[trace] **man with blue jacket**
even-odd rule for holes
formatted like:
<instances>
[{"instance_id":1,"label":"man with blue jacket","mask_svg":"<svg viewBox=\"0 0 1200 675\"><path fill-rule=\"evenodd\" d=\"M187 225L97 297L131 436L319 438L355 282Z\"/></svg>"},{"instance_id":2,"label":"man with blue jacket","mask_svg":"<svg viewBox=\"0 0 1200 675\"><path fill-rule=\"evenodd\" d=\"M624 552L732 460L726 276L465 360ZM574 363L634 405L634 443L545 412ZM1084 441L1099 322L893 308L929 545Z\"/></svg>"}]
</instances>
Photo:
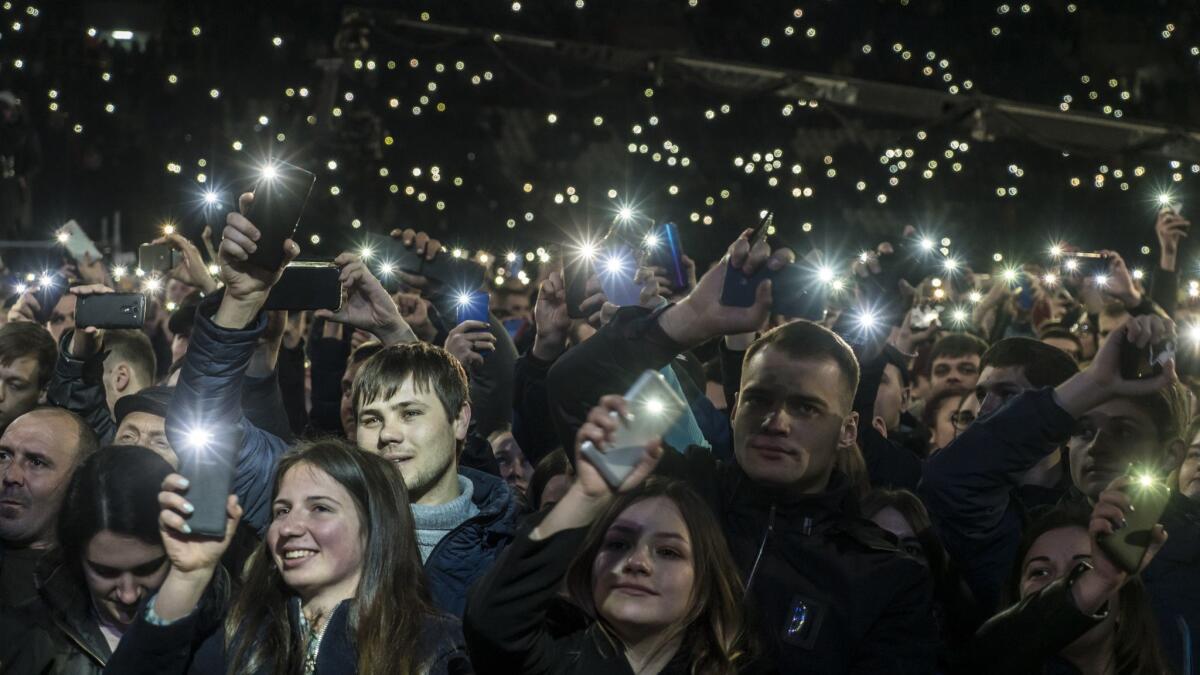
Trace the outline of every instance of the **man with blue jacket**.
<instances>
[{"instance_id":1,"label":"man with blue jacket","mask_svg":"<svg viewBox=\"0 0 1200 675\"><path fill-rule=\"evenodd\" d=\"M323 318L372 332L387 347L362 366L355 389L358 447L393 460L405 478L417 526L419 545L435 603L443 610L461 617L468 587L485 572L514 534L518 508L506 484L497 477L457 466L472 412L463 368L446 350L419 342L378 280L356 256L344 253L336 259L346 297L338 313L322 312ZM241 436L233 487L244 510L243 519L261 533L269 524L271 483L277 458L287 450L287 442L249 423L242 412L241 385L248 363L268 319L261 309L283 270L266 271L247 262L261 234L242 213L230 213L219 250L220 278L226 287L223 295L208 298L197 307L195 325L167 420L167 432L176 448L187 447L187 438L198 430L237 429ZM285 264L299 253L298 245L287 240ZM243 214L254 198L247 193L239 202Z\"/></svg>"}]
</instances>

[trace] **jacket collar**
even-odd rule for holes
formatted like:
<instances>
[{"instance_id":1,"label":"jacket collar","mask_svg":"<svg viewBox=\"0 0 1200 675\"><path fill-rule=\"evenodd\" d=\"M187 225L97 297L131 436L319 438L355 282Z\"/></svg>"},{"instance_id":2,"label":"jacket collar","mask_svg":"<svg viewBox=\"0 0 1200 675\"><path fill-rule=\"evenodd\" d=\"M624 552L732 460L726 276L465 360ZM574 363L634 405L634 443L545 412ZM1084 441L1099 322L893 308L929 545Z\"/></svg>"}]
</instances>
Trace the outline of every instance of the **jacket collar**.
<instances>
[{"instance_id":1,"label":"jacket collar","mask_svg":"<svg viewBox=\"0 0 1200 675\"><path fill-rule=\"evenodd\" d=\"M519 512L518 504L507 484L500 478L478 470L459 466L458 474L471 481L473 488L472 502L480 511L474 519L482 524L490 531L511 536L515 533L515 525Z\"/></svg>"},{"instance_id":2,"label":"jacket collar","mask_svg":"<svg viewBox=\"0 0 1200 675\"><path fill-rule=\"evenodd\" d=\"M43 557L36 568L34 580L38 595L55 625L84 653L102 666L111 656L111 650L99 627L88 591L81 579L68 568L57 549L53 549Z\"/></svg>"},{"instance_id":3,"label":"jacket collar","mask_svg":"<svg viewBox=\"0 0 1200 675\"><path fill-rule=\"evenodd\" d=\"M840 519L857 517L859 512L857 501L852 492L849 479L836 469L832 472L826 490L818 493L801 493L785 487L765 486L754 481L734 462L729 465L734 479L728 482L731 487L726 496L727 503L731 506L735 504L745 506L755 511L767 511L774 509L777 515L785 519L796 517L811 519L813 525Z\"/></svg>"}]
</instances>

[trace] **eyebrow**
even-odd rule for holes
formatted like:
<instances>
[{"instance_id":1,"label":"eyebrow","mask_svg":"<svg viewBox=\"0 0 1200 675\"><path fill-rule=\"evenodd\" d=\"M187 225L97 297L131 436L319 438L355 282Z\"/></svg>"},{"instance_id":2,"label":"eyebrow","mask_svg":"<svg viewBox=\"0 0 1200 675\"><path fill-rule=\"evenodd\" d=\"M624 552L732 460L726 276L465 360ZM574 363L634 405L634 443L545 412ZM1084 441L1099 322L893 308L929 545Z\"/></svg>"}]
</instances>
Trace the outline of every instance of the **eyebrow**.
<instances>
[{"instance_id":1,"label":"eyebrow","mask_svg":"<svg viewBox=\"0 0 1200 675\"><path fill-rule=\"evenodd\" d=\"M324 495L311 495L303 498L303 501L311 503L312 502L324 500L340 506L342 504L337 499ZM273 505L290 505L292 501L284 498L277 498L273 503Z\"/></svg>"},{"instance_id":2,"label":"eyebrow","mask_svg":"<svg viewBox=\"0 0 1200 675\"><path fill-rule=\"evenodd\" d=\"M614 522L609 529L610 531L614 530L619 532L636 535L642 533L642 528L635 525ZM674 539L686 544L688 543L686 538L678 533L670 532L655 532L652 536L657 539Z\"/></svg>"},{"instance_id":3,"label":"eyebrow","mask_svg":"<svg viewBox=\"0 0 1200 675\"><path fill-rule=\"evenodd\" d=\"M407 407L427 407L426 403L414 400L404 400L389 405L381 402L375 402L363 408L360 414L365 414L369 412L378 412L384 409L398 410Z\"/></svg>"}]
</instances>

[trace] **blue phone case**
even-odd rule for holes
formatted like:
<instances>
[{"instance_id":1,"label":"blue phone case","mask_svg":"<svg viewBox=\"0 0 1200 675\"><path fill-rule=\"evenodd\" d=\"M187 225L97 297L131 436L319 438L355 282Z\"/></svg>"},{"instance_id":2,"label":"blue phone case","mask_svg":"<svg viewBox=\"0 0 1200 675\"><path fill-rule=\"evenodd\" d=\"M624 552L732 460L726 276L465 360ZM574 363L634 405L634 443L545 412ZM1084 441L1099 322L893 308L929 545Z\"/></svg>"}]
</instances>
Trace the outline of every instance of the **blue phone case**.
<instances>
[{"instance_id":1,"label":"blue phone case","mask_svg":"<svg viewBox=\"0 0 1200 675\"><path fill-rule=\"evenodd\" d=\"M466 321L478 321L489 324L490 295L484 291L476 291L467 295L466 302L458 302L457 313L457 323L461 324Z\"/></svg>"},{"instance_id":2,"label":"blue phone case","mask_svg":"<svg viewBox=\"0 0 1200 675\"><path fill-rule=\"evenodd\" d=\"M736 307L753 307L758 286L769 277L770 273L766 265L762 265L753 275L748 276L739 269L734 267L731 263L727 263L727 268L720 303L725 306Z\"/></svg>"}]
</instances>

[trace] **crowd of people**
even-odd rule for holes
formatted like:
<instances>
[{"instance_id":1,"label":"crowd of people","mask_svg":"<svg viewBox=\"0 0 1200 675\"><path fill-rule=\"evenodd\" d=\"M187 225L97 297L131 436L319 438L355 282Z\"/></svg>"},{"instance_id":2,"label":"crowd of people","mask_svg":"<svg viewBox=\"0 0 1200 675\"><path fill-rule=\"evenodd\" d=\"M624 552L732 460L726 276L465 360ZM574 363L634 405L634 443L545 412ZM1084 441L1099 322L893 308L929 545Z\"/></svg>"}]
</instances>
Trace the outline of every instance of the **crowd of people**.
<instances>
[{"instance_id":1,"label":"crowd of people","mask_svg":"<svg viewBox=\"0 0 1200 675\"><path fill-rule=\"evenodd\" d=\"M140 280L90 258L69 263L70 290L51 310L33 287L8 298L0 343L0 671L15 673L692 673L1017 673L1135 675L1197 672L1200 629L1200 435L1189 289L1181 287L1177 262L1190 223L1169 208L1157 216L1161 263L1151 274L1134 274L1115 251L1102 251L1103 271L1074 274L1057 264L983 275L952 264L932 265L913 284L890 273L919 247L909 231L847 259L844 276L812 275L818 311L806 318L784 315L782 272L813 261L749 229L708 267L683 256L680 283L649 263L637 274L638 302L617 307L594 276L577 308L560 260L546 259L533 283L492 287L488 321L455 321L455 288L407 271L388 288L358 251L338 255L341 308L291 313L263 308L282 271L253 263L263 235L246 214L255 197L246 194L212 252L175 233L158 240L179 252L139 331L74 326L78 299L132 288ZM641 446L620 481L603 464L635 417L622 393L651 370L686 404L677 423ZM189 461L215 456L232 463L223 537L192 532L191 519L212 488L187 479ZM452 254L424 232L395 230L396 243L429 262ZM745 304L722 300L733 278L761 279ZM1144 528L1129 560L1110 544L1125 527ZM1170 489L1159 517L1137 491L1153 484ZM1162 351L1157 369L1131 374L1127 362ZM301 253L288 239L284 264Z\"/></svg>"}]
</instances>

